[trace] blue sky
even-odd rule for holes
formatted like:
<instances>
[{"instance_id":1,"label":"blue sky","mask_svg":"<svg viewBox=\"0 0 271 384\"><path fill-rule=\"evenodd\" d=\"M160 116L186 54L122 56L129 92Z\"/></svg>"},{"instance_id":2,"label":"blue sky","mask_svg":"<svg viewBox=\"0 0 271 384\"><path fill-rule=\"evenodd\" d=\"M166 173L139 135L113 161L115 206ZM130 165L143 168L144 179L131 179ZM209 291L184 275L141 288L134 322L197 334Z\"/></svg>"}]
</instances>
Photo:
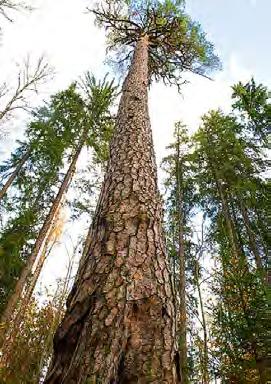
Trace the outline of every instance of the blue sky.
<instances>
[{"instance_id":1,"label":"blue sky","mask_svg":"<svg viewBox=\"0 0 271 384\"><path fill-rule=\"evenodd\" d=\"M214 82L195 76L187 76L190 83L184 86L180 97L175 89L155 84L150 91L150 109L156 154L159 163L165 152L165 146L170 142L175 120L182 120L192 132L199 126L201 116L210 109L220 108L229 113L230 108L231 86L238 81L248 81L252 74L259 81L271 87L270 67L271 57L271 34L269 30L269 21L271 13L271 0L186 0L186 9L193 19L199 21L218 52L222 62L223 70L213 74ZM66 87L86 70L92 71L96 76L101 77L110 69L104 65L105 53L105 32L94 27L92 15L85 12L87 6L92 4L93 0L35 0L36 10L30 14L16 14L13 23L4 23L2 43L0 47L0 80L13 81L17 63L21 62L28 53L34 59L42 54L46 55L50 64L55 68L56 74L54 80L41 89L41 96L33 98L33 103L37 104L44 98ZM7 155L11 147L15 145L15 139L23 134L21 119L14 121L10 130L10 134L4 144L0 145L0 159L4 151Z\"/></svg>"},{"instance_id":2,"label":"blue sky","mask_svg":"<svg viewBox=\"0 0 271 384\"><path fill-rule=\"evenodd\" d=\"M232 52L237 55L241 65L250 68L255 75L255 78L270 85L271 81L270 71L271 53L271 35L270 26L271 4L271 0L187 0L187 11L194 19L199 21L214 43L217 50L225 66Z\"/></svg>"}]
</instances>

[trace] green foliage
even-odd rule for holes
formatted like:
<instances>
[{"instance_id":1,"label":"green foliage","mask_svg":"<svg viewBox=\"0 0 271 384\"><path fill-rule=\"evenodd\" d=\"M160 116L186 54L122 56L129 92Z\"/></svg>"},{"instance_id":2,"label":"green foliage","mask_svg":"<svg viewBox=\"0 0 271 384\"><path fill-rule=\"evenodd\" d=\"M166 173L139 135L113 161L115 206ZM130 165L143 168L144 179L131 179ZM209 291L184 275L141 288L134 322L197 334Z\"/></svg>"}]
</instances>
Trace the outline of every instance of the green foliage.
<instances>
[{"instance_id":1,"label":"green foliage","mask_svg":"<svg viewBox=\"0 0 271 384\"><path fill-rule=\"evenodd\" d=\"M234 116L225 116L219 111L213 111L203 117L203 125L194 138L196 150L193 155L195 163L194 168L197 173L196 178L199 188L199 201L211 220L210 227L210 239L215 246L218 257L217 261L220 266L216 273L215 283L212 287L212 292L216 294L217 304L212 307L212 314L214 321L211 332L218 350L213 352L213 359L215 370L226 382L258 382L259 376L257 357L260 353L262 341L260 337L263 328L262 313L266 305L266 300L261 275L260 264L264 265L266 244L259 229L264 223L258 224L264 218L261 195L265 188L265 181L260 177L265 165L262 159L262 154L253 144L248 135L247 126L238 121Z\"/></svg>"},{"instance_id":2,"label":"green foliage","mask_svg":"<svg viewBox=\"0 0 271 384\"><path fill-rule=\"evenodd\" d=\"M89 126L88 136L86 142L88 146L94 150L95 162L102 164L108 159L109 153L109 144L114 128L114 118L110 109L112 106L117 95L117 86L115 86L113 81L108 81L107 76L101 81L97 81L94 76L87 72L81 81L80 86L83 91L85 107L85 114L87 117L87 121L83 124Z\"/></svg>"},{"instance_id":3,"label":"green foliage","mask_svg":"<svg viewBox=\"0 0 271 384\"><path fill-rule=\"evenodd\" d=\"M73 188L73 198L67 202L71 210L71 221L78 220L84 214L88 225L93 216L96 208L98 196L100 191L104 174L104 167L105 163L97 164L96 158L91 158L89 164L85 165L84 169L76 174L75 179L72 184Z\"/></svg>"},{"instance_id":4,"label":"green foliage","mask_svg":"<svg viewBox=\"0 0 271 384\"><path fill-rule=\"evenodd\" d=\"M118 57L122 52L122 58L118 61L123 64L130 58L137 41L143 36L148 36L149 44L149 64L150 78L157 80L162 79L165 83L181 85L181 75L183 71L189 71L201 75L206 75L209 71L220 67L219 61L217 57L214 53L214 47L207 39L199 24L195 22L185 13L183 1L168 1L107 1L105 6L99 6L91 11L95 14L98 25L104 25L108 31L108 44L110 50L117 50Z\"/></svg>"},{"instance_id":5,"label":"green foliage","mask_svg":"<svg viewBox=\"0 0 271 384\"><path fill-rule=\"evenodd\" d=\"M82 142L93 151L94 163L104 163L108 156L109 140L112 134L114 122L110 113L109 109L116 95L116 88L113 83L106 80L96 81L94 77L87 73L81 82L80 88L74 83L67 90L60 92L51 98L50 102L33 114L33 120L29 125L26 131L26 139L24 143L19 143L19 147L11 157L0 169L3 179L15 168L25 152L29 150L29 155L13 184L4 203L5 215L8 219L3 228L0 238L0 287L1 291L0 308L0 313L2 312L31 251L36 238L49 210L58 188L63 179L62 169L74 151Z\"/></svg>"},{"instance_id":6,"label":"green foliage","mask_svg":"<svg viewBox=\"0 0 271 384\"><path fill-rule=\"evenodd\" d=\"M270 305L268 297L269 288L265 283L267 263L267 251L270 247L270 238L266 231L268 214L266 205L268 185L265 177L266 171L265 146L269 115L268 93L265 87L253 81L245 85L239 84L233 87L233 114L226 115L220 111L211 111L202 118L202 125L191 139L181 130L181 126L177 123L178 135L175 131L175 142L170 148L172 152L164 161L164 167L168 176L165 183L166 191L166 222L167 246L174 277L178 304L178 276L180 272L178 261L178 218L175 211L181 207L184 216L183 227L185 235L185 247L188 317L190 382L206 382L206 377L220 378L222 383L257 383L264 374L265 357L270 355L270 321ZM214 263L215 267L209 274L201 264L202 254L206 256L206 260L209 270ZM181 178L176 167L176 153L181 154ZM205 288L207 283L210 300L200 293L202 283ZM207 327L207 356L203 335L204 326ZM203 325L202 309L208 322ZM196 235L200 225L202 235ZM206 224L200 224L202 215ZM181 187L180 191L176 188L177 184Z\"/></svg>"},{"instance_id":7,"label":"green foliage","mask_svg":"<svg viewBox=\"0 0 271 384\"><path fill-rule=\"evenodd\" d=\"M233 99L234 101L233 106L234 110L238 111L242 120L246 123L248 131L251 133L253 139L261 140L261 143L264 144L270 131L271 123L271 113L270 92L266 87L261 84L257 85L252 77L249 83L244 84L240 82L233 86Z\"/></svg>"}]
</instances>

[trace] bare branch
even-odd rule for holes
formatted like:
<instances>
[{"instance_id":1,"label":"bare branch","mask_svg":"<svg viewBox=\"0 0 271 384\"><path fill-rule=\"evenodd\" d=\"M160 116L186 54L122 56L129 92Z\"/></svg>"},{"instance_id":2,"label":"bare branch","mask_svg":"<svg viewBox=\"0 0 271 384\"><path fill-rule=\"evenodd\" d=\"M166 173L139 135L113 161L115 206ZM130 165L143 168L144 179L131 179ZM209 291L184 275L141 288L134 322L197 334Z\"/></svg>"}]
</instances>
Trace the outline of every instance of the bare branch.
<instances>
[{"instance_id":1,"label":"bare branch","mask_svg":"<svg viewBox=\"0 0 271 384\"><path fill-rule=\"evenodd\" d=\"M8 86L6 82L0 86L0 102L3 106L2 108L0 105L0 125L4 121L9 120L12 116L14 111L19 109L27 111L31 110L30 103L30 96L34 93L38 93L38 87L44 83L52 77L53 73L52 69L45 60L44 57L39 58L35 66L33 67L30 62L30 58L27 57L17 75L17 80L15 86Z\"/></svg>"},{"instance_id":2,"label":"bare branch","mask_svg":"<svg viewBox=\"0 0 271 384\"><path fill-rule=\"evenodd\" d=\"M185 12L181 4L170 9L163 5L145 1L132 2L132 5L125 6L126 2L119 0L103 0L102 5L98 4L95 9L87 9L95 15L98 26L104 26L107 32L108 44L108 48L119 59L119 52L128 47L133 48L142 35L147 35L149 43L149 69L150 79L161 80L166 84L176 85L179 91L185 81L182 78L182 73L187 71L204 77L210 79L207 74L209 70L219 68L219 60L215 54L211 43L206 38L198 23L193 22ZM120 62L121 66L126 62L121 59ZM127 65L130 58L130 56L127 56Z\"/></svg>"},{"instance_id":3,"label":"bare branch","mask_svg":"<svg viewBox=\"0 0 271 384\"><path fill-rule=\"evenodd\" d=\"M0 0L0 15L10 22L13 22L13 19L9 16L9 12L12 11L21 11L25 10L29 11L33 9L32 7L28 6L25 2L21 1L5 0Z\"/></svg>"}]
</instances>

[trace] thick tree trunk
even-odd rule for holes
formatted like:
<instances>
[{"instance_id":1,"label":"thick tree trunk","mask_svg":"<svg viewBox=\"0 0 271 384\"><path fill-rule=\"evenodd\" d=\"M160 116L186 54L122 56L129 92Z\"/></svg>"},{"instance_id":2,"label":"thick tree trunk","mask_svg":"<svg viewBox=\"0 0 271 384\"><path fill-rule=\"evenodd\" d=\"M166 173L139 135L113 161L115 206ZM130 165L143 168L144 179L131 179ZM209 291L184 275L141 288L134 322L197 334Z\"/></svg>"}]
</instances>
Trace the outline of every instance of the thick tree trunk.
<instances>
[{"instance_id":1,"label":"thick tree trunk","mask_svg":"<svg viewBox=\"0 0 271 384\"><path fill-rule=\"evenodd\" d=\"M17 166L13 172L9 177L3 186L0 191L0 201L1 201L3 197L7 192L9 188L12 184L13 182L20 172L25 163L28 159L31 153L31 149L28 149L22 157Z\"/></svg>"},{"instance_id":2,"label":"thick tree trunk","mask_svg":"<svg viewBox=\"0 0 271 384\"><path fill-rule=\"evenodd\" d=\"M175 318L172 289L166 259L164 241L161 227L162 217L160 199L157 187L157 179L147 102L148 70L148 40L145 35L138 41L131 66L123 87L114 136L111 143L109 162L92 227L92 238L88 253L80 267L79 276L71 292L68 302L67 312L56 334L54 342L54 356L45 384L66 384L161 383L175 384L179 382L179 358L175 346Z\"/></svg>"},{"instance_id":3,"label":"thick tree trunk","mask_svg":"<svg viewBox=\"0 0 271 384\"><path fill-rule=\"evenodd\" d=\"M76 164L81 151L82 150L83 142L81 142L76 151L72 159L72 161L60 187L57 195L44 222L42 227L40 230L31 254L28 259L17 282L13 293L9 300L6 308L1 318L1 322L8 322L12 316L14 312L18 302L20 298L28 280L31 275L32 269L41 248L52 224L52 222L59 207L64 194L67 190L76 168Z\"/></svg>"},{"instance_id":4,"label":"thick tree trunk","mask_svg":"<svg viewBox=\"0 0 271 384\"><path fill-rule=\"evenodd\" d=\"M179 295L180 303L179 308L180 314L178 326L179 342L180 357L182 377L182 384L187 384L188 382L187 350L187 319L186 296L185 254L184 237L184 220L183 197L183 180L182 173L183 173L181 160L180 159L180 148L179 135L178 138L177 147L176 170L177 194L177 205L178 227L178 248L179 270Z\"/></svg>"}]
</instances>

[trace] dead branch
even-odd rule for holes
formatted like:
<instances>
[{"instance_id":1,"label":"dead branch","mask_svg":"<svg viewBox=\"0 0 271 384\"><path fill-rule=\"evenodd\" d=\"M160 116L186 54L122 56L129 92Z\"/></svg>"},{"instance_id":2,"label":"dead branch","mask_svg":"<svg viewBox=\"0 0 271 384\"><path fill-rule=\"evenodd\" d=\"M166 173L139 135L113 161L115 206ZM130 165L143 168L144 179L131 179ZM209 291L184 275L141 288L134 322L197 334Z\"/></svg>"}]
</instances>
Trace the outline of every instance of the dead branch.
<instances>
[{"instance_id":1,"label":"dead branch","mask_svg":"<svg viewBox=\"0 0 271 384\"><path fill-rule=\"evenodd\" d=\"M16 77L16 84L13 86L8 86L5 81L0 87L0 103L4 106L0 110L0 124L12 118L14 110L23 110L27 111L31 110L30 101L30 97L33 93L37 94L39 86L51 78L53 74L53 70L45 60L44 57L39 58L35 66L31 65L29 56L28 56L19 70Z\"/></svg>"},{"instance_id":2,"label":"dead branch","mask_svg":"<svg viewBox=\"0 0 271 384\"><path fill-rule=\"evenodd\" d=\"M10 22L13 22L13 19L9 16L10 11L20 12L25 10L27 11L31 11L33 8L29 6L24 2L22 1L4 0L0 0L0 15Z\"/></svg>"}]
</instances>

